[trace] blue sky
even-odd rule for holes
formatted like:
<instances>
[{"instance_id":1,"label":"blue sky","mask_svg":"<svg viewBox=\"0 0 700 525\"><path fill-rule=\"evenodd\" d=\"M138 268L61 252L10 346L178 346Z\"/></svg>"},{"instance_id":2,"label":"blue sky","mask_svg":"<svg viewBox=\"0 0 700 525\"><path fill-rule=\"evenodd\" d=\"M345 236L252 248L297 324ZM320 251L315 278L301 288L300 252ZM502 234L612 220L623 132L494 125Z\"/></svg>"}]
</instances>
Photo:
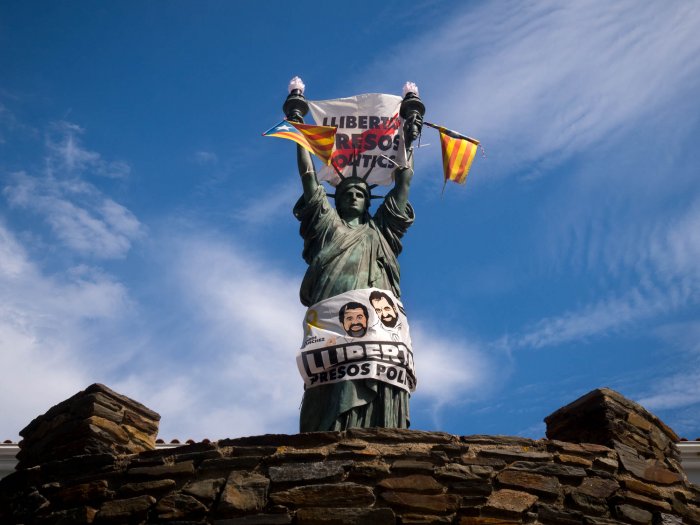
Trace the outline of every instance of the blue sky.
<instances>
[{"instance_id":1,"label":"blue sky","mask_svg":"<svg viewBox=\"0 0 700 525\"><path fill-rule=\"evenodd\" d=\"M293 143L259 136L279 120L289 78L300 74L312 100L375 92L399 94L405 80L417 82L427 108L426 119L481 139L488 158L476 158L466 186L449 185L442 198L440 146L435 132L426 128L410 195L418 218L406 236L401 258L403 301L410 316L419 385L411 404L413 428L464 434L504 434L543 437L545 415L594 388L608 386L645 405L684 437L700 438L700 96L700 5L694 2L587 2L415 2L353 2L351 12L319 2L136 2L0 2L0 213L0 439L13 438L35 416L93 382L102 382L160 412L162 438L218 438L296 430L302 385L294 360L302 335L298 288L305 269L293 206L300 193Z\"/></svg>"}]
</instances>

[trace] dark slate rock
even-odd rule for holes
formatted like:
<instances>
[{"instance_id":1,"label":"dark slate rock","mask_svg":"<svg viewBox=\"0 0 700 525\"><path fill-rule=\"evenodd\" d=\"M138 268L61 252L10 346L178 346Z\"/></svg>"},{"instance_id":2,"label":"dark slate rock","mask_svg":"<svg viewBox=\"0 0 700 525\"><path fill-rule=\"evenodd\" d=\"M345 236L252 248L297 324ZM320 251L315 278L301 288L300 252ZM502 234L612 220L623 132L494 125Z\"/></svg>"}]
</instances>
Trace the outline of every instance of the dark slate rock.
<instances>
[{"instance_id":1,"label":"dark slate rock","mask_svg":"<svg viewBox=\"0 0 700 525\"><path fill-rule=\"evenodd\" d=\"M78 504L94 501L102 501L109 498L112 493L108 489L108 484L106 480L96 480L91 482L65 487L51 494L51 500L62 506L74 506Z\"/></svg>"},{"instance_id":2,"label":"dark slate rock","mask_svg":"<svg viewBox=\"0 0 700 525\"><path fill-rule=\"evenodd\" d=\"M561 486L556 477L549 477L538 474L523 471L511 470L505 470L498 474L496 478L502 486L522 490L543 496L551 496L556 497L559 495Z\"/></svg>"},{"instance_id":3,"label":"dark slate rock","mask_svg":"<svg viewBox=\"0 0 700 525\"><path fill-rule=\"evenodd\" d=\"M371 461L367 462L357 462L352 464L350 468L350 477L362 479L374 479L389 474L390 470L389 465L383 462L375 461Z\"/></svg>"},{"instance_id":4,"label":"dark slate rock","mask_svg":"<svg viewBox=\"0 0 700 525\"><path fill-rule=\"evenodd\" d=\"M352 461L328 461L324 462L298 463L285 464L281 466L274 466L269 468L269 474L270 480L274 483L296 482L307 481L315 481L338 480L342 478L345 473L345 469L351 465Z\"/></svg>"},{"instance_id":5,"label":"dark slate rock","mask_svg":"<svg viewBox=\"0 0 700 525\"><path fill-rule=\"evenodd\" d=\"M552 461L552 454L545 452L535 452L527 450L519 450L515 448L496 448L492 449L483 449L478 452L480 456L500 459L506 461Z\"/></svg>"},{"instance_id":6,"label":"dark slate rock","mask_svg":"<svg viewBox=\"0 0 700 525\"><path fill-rule=\"evenodd\" d=\"M523 492L509 489L502 489L494 492L490 495L483 510L489 513L493 513L499 515L504 514L508 516L519 516L532 507L538 500L537 496Z\"/></svg>"},{"instance_id":7,"label":"dark slate rock","mask_svg":"<svg viewBox=\"0 0 700 525\"><path fill-rule=\"evenodd\" d=\"M229 476L222 492L217 509L220 514L226 516L236 512L245 512L260 511L267 505L268 499L268 491L270 483L269 479L257 473L246 472L242 471L233 471Z\"/></svg>"},{"instance_id":8,"label":"dark slate rock","mask_svg":"<svg viewBox=\"0 0 700 525\"><path fill-rule=\"evenodd\" d=\"M541 522L545 524L562 525L580 525L583 521L583 514L578 511L568 510L552 506L539 503L537 507L538 517Z\"/></svg>"},{"instance_id":9,"label":"dark slate rock","mask_svg":"<svg viewBox=\"0 0 700 525\"><path fill-rule=\"evenodd\" d=\"M183 493L191 495L205 502L212 502L218 495L226 480L223 478L216 478L214 479L202 479L188 483L182 490Z\"/></svg>"},{"instance_id":10,"label":"dark slate rock","mask_svg":"<svg viewBox=\"0 0 700 525\"><path fill-rule=\"evenodd\" d=\"M269 434L258 436L253 436L230 439L224 439L217 442L217 445L221 447L227 446L242 447L259 447L263 446L276 448L281 446L302 448L322 446L334 443L342 439L344 433L338 432L313 432L288 435L286 434Z\"/></svg>"},{"instance_id":11,"label":"dark slate rock","mask_svg":"<svg viewBox=\"0 0 700 525\"><path fill-rule=\"evenodd\" d=\"M217 520L213 521L213 525L288 525L292 523L292 519L290 515L286 513L282 514L256 514L247 516Z\"/></svg>"},{"instance_id":12,"label":"dark slate rock","mask_svg":"<svg viewBox=\"0 0 700 525\"><path fill-rule=\"evenodd\" d=\"M576 488L579 492L595 498L604 499L612 495L615 491L619 489L619 483L614 480L606 479L595 477L590 477L583 480L581 484Z\"/></svg>"},{"instance_id":13,"label":"dark slate rock","mask_svg":"<svg viewBox=\"0 0 700 525\"><path fill-rule=\"evenodd\" d=\"M597 516L601 516L607 513L608 509L607 503L605 499L597 498L573 489L566 497L565 501L568 506L574 509L579 510L588 515Z\"/></svg>"},{"instance_id":14,"label":"dark slate rock","mask_svg":"<svg viewBox=\"0 0 700 525\"><path fill-rule=\"evenodd\" d=\"M408 513L401 516L401 525L433 525L452 524L453 520L451 516L441 516L421 514L412 514Z\"/></svg>"},{"instance_id":15,"label":"dark slate rock","mask_svg":"<svg viewBox=\"0 0 700 525\"><path fill-rule=\"evenodd\" d=\"M657 511L669 512L673 509L670 504L662 499L652 498L633 492L626 491L622 491L618 494L628 503L644 508Z\"/></svg>"},{"instance_id":16,"label":"dark slate rock","mask_svg":"<svg viewBox=\"0 0 700 525\"><path fill-rule=\"evenodd\" d=\"M424 472L428 472L432 473L435 466L432 462L426 461L420 461L409 459L400 459L393 462L391 466L391 471L401 471Z\"/></svg>"},{"instance_id":17,"label":"dark slate rock","mask_svg":"<svg viewBox=\"0 0 700 525\"><path fill-rule=\"evenodd\" d=\"M458 525L520 525L524 522L519 519L512 519L489 517L478 516L474 517L469 516L465 516L460 518Z\"/></svg>"},{"instance_id":18,"label":"dark slate rock","mask_svg":"<svg viewBox=\"0 0 700 525\"><path fill-rule=\"evenodd\" d=\"M174 480L165 478L167 479L161 479L143 482L125 484L120 487L117 492L120 497L124 496L128 497L146 493L153 494L157 494L170 490L176 486L176 482Z\"/></svg>"},{"instance_id":19,"label":"dark slate rock","mask_svg":"<svg viewBox=\"0 0 700 525\"><path fill-rule=\"evenodd\" d=\"M458 509L460 500L457 496L450 494L428 495L409 492L389 491L381 493L381 498L391 506L418 512L444 514L454 512Z\"/></svg>"},{"instance_id":20,"label":"dark slate rock","mask_svg":"<svg viewBox=\"0 0 700 525\"><path fill-rule=\"evenodd\" d=\"M144 519L148 511L156 501L152 496L148 495L136 496L138 497L109 501L104 503L100 508L96 516L96 522L130 523L135 521Z\"/></svg>"},{"instance_id":21,"label":"dark slate rock","mask_svg":"<svg viewBox=\"0 0 700 525\"><path fill-rule=\"evenodd\" d=\"M155 510L157 517L162 520L189 519L198 519L203 517L207 513L208 508L195 498L187 494L180 492L176 492L163 497L156 505Z\"/></svg>"},{"instance_id":22,"label":"dark slate rock","mask_svg":"<svg viewBox=\"0 0 700 525\"><path fill-rule=\"evenodd\" d=\"M505 445L518 446L532 448L537 448L540 442L533 440L533 439L499 435L468 435L466 436L460 436L460 441L467 444L505 446Z\"/></svg>"},{"instance_id":23,"label":"dark slate rock","mask_svg":"<svg viewBox=\"0 0 700 525\"><path fill-rule=\"evenodd\" d=\"M569 466L553 463L540 463L525 461L517 461L508 466L508 470L520 470L548 476L555 476L559 478L570 479L580 479L586 477L586 470L580 467Z\"/></svg>"},{"instance_id":24,"label":"dark slate rock","mask_svg":"<svg viewBox=\"0 0 700 525\"><path fill-rule=\"evenodd\" d=\"M254 456L245 456L241 457L231 457L212 459L207 459L200 464L199 469L201 471L217 471L226 472L237 469L252 469L260 463L261 458Z\"/></svg>"},{"instance_id":25,"label":"dark slate rock","mask_svg":"<svg viewBox=\"0 0 700 525\"><path fill-rule=\"evenodd\" d=\"M615 506L616 515L620 518L633 523L646 524L651 524L653 515L647 511L631 505L625 504Z\"/></svg>"},{"instance_id":26,"label":"dark slate rock","mask_svg":"<svg viewBox=\"0 0 700 525\"><path fill-rule=\"evenodd\" d=\"M453 492L469 496L489 496L493 490L492 482L480 478L478 479L449 483L450 491Z\"/></svg>"},{"instance_id":27,"label":"dark slate rock","mask_svg":"<svg viewBox=\"0 0 700 525\"><path fill-rule=\"evenodd\" d=\"M270 498L274 503L287 506L302 507L359 507L370 506L376 501L371 488L354 483L344 482L340 483L311 485L296 487L271 494Z\"/></svg>"},{"instance_id":28,"label":"dark slate rock","mask_svg":"<svg viewBox=\"0 0 700 525\"><path fill-rule=\"evenodd\" d=\"M296 513L296 521L297 525L396 525L396 518L393 511L388 508L301 508Z\"/></svg>"},{"instance_id":29,"label":"dark slate rock","mask_svg":"<svg viewBox=\"0 0 700 525\"><path fill-rule=\"evenodd\" d=\"M97 512L97 509L87 506L78 507L54 512L38 520L39 523L45 523L53 525L84 525L93 523Z\"/></svg>"},{"instance_id":30,"label":"dark slate rock","mask_svg":"<svg viewBox=\"0 0 700 525\"><path fill-rule=\"evenodd\" d=\"M193 475L195 471L194 465L192 461L187 461L180 463L176 463L172 465L160 465L144 467L136 467L128 469L127 473L129 476L156 477L173 477Z\"/></svg>"},{"instance_id":31,"label":"dark slate rock","mask_svg":"<svg viewBox=\"0 0 700 525\"><path fill-rule=\"evenodd\" d=\"M406 492L418 492L428 494L442 493L445 487L436 481L432 476L422 475L409 475L407 476L387 478L379 482L377 486L385 489Z\"/></svg>"}]
</instances>

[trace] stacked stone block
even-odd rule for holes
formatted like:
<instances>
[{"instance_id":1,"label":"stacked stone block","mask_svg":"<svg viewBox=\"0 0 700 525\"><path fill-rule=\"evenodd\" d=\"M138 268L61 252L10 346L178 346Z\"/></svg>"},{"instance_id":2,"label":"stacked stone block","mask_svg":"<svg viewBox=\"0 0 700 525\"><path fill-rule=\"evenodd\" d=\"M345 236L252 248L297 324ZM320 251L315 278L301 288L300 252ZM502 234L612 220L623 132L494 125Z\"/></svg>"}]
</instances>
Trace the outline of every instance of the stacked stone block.
<instances>
[{"instance_id":1,"label":"stacked stone block","mask_svg":"<svg viewBox=\"0 0 700 525\"><path fill-rule=\"evenodd\" d=\"M19 433L24 439L19 443L18 468L26 468L50 461L64 459L83 454L131 454L154 449L160 416L143 405L100 384L94 384L57 405L38 417Z\"/></svg>"}]
</instances>

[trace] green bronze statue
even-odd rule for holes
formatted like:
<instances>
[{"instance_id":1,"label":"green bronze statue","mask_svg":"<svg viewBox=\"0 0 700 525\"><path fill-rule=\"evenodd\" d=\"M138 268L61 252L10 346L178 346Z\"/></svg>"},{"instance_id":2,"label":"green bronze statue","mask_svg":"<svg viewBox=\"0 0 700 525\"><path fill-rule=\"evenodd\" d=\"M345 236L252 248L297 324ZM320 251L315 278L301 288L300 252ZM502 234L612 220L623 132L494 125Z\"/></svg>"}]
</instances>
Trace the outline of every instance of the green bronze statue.
<instances>
[{"instance_id":1,"label":"green bronze statue","mask_svg":"<svg viewBox=\"0 0 700 525\"><path fill-rule=\"evenodd\" d=\"M300 300L307 307L325 299L353 290L376 288L392 291L396 298L400 297L400 270L397 257L402 251L401 239L414 220L414 211L408 200L413 170L412 154L407 167L397 167L394 173L394 185L374 214L370 214L370 188L364 180L356 176L346 177L335 187L335 208L331 206L327 194L318 179L311 156L303 147L297 145L297 159L303 194L294 207L293 213L300 222L300 233L304 241L303 258L309 264L301 285ZM354 427L384 427L409 428L409 394L404 390L380 381L369 379L359 379L316 386L305 390L300 417L300 432L339 430ZM420 132L422 121L421 114L415 113L406 118L404 126L407 148ZM300 111L287 111L288 120L303 122Z\"/></svg>"}]
</instances>

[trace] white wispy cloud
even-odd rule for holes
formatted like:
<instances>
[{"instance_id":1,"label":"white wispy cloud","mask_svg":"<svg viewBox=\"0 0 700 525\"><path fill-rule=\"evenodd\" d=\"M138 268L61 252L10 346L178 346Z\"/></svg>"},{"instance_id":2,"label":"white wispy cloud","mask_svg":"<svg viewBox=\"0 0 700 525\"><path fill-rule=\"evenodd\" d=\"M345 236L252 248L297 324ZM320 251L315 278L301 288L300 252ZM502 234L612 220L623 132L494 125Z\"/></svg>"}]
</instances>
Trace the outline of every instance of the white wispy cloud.
<instances>
[{"instance_id":1,"label":"white wispy cloud","mask_svg":"<svg viewBox=\"0 0 700 525\"><path fill-rule=\"evenodd\" d=\"M302 335L301 324L303 310L298 300L298 279L281 274L270 262L229 240L225 241L199 232L163 241L161 248L172 263L165 275L163 300L176 304L176 334L158 334L161 347L170 349L178 358L169 360L167 351L158 351L142 370L116 383L116 387L145 402L162 414L162 433L175 437L221 437L269 432L296 432L302 384L295 365L296 351Z\"/></svg>"},{"instance_id":2,"label":"white wispy cloud","mask_svg":"<svg viewBox=\"0 0 700 525\"><path fill-rule=\"evenodd\" d=\"M616 229L606 233L599 231L600 241L605 246L604 270L609 271L612 265L615 269L613 275L625 276L620 286L605 285L600 293L601 299L560 314L542 319L518 336L505 338L500 345L515 348L540 348L612 333L616 331L676 310L683 306L700 302L700 269L696 263L700 255L700 200L696 202L657 223L653 228L633 228L632 242L623 242L631 237Z\"/></svg>"},{"instance_id":3,"label":"white wispy cloud","mask_svg":"<svg viewBox=\"0 0 700 525\"><path fill-rule=\"evenodd\" d=\"M245 222L251 225L259 225L275 223L282 216L292 217L289 207L289 203L293 203L301 196L302 190L299 180L294 180L284 184L278 185L268 190L262 195L251 199L240 207L239 207L235 213L236 218Z\"/></svg>"},{"instance_id":4,"label":"white wispy cloud","mask_svg":"<svg viewBox=\"0 0 700 525\"><path fill-rule=\"evenodd\" d=\"M63 121L52 123L46 135L45 145L48 153L46 160L48 169L51 173L55 170L72 174L87 172L91 175L95 175L112 178L124 178L130 174L130 166L126 162L118 160L108 161L102 158L100 153L85 148L82 143L80 137L84 133L84 129L74 123Z\"/></svg>"},{"instance_id":5,"label":"white wispy cloud","mask_svg":"<svg viewBox=\"0 0 700 525\"><path fill-rule=\"evenodd\" d=\"M145 229L138 219L126 208L105 195L93 185L80 179L58 179L51 175L32 176L24 172L9 174L9 183L3 188L3 193L10 206L31 211L41 216L50 227L53 233L64 245L80 254L106 259L124 257L130 249L134 241L144 236Z\"/></svg>"},{"instance_id":6,"label":"white wispy cloud","mask_svg":"<svg viewBox=\"0 0 700 525\"><path fill-rule=\"evenodd\" d=\"M480 138L489 152L489 163L482 167L492 175L505 175L524 170L536 171L535 163L548 166L609 139L621 130L663 118L673 119L670 99L698 92L700 61L700 40L694 37L700 20L700 7L692 3L653 4L624 1L613 3L590 0L569 3L515 2L483 3L452 11L445 23L414 39L412 44L402 44L388 61L385 55L370 71L394 71L417 81L428 104L429 119Z\"/></svg>"},{"instance_id":7,"label":"white wispy cloud","mask_svg":"<svg viewBox=\"0 0 700 525\"><path fill-rule=\"evenodd\" d=\"M658 378L658 386L653 387L648 389L646 395L637 401L649 410L656 410L675 409L700 404L700 368L697 362L693 362L691 367L683 372L671 375L670 377L662 377Z\"/></svg>"},{"instance_id":8,"label":"white wispy cloud","mask_svg":"<svg viewBox=\"0 0 700 525\"><path fill-rule=\"evenodd\" d=\"M2 220L0 220L0 294L3 298L0 308L0 352L6 372L0 386L0 399L5 400L0 430L3 439L12 438L35 416L90 384L98 361L104 373L110 368L111 356L101 352L106 348L113 348L110 344L125 313L131 311L132 305L124 286L98 269L80 266L58 275L49 275L32 262L26 250ZM92 347L98 340L103 348Z\"/></svg>"},{"instance_id":9,"label":"white wispy cloud","mask_svg":"<svg viewBox=\"0 0 700 525\"><path fill-rule=\"evenodd\" d=\"M504 366L504 356L496 352L489 354L484 346L463 336L443 334L431 329L429 320L409 319L411 323L411 335L414 347L418 384L412 399L413 409L428 409L435 429L442 428L443 409L451 406L472 404L482 400L492 394L499 384L506 381L510 370L510 366Z\"/></svg>"},{"instance_id":10,"label":"white wispy cloud","mask_svg":"<svg viewBox=\"0 0 700 525\"><path fill-rule=\"evenodd\" d=\"M194 153L193 159L196 163L202 165L216 165L219 159L217 154L213 152L204 150L199 150Z\"/></svg>"}]
</instances>

